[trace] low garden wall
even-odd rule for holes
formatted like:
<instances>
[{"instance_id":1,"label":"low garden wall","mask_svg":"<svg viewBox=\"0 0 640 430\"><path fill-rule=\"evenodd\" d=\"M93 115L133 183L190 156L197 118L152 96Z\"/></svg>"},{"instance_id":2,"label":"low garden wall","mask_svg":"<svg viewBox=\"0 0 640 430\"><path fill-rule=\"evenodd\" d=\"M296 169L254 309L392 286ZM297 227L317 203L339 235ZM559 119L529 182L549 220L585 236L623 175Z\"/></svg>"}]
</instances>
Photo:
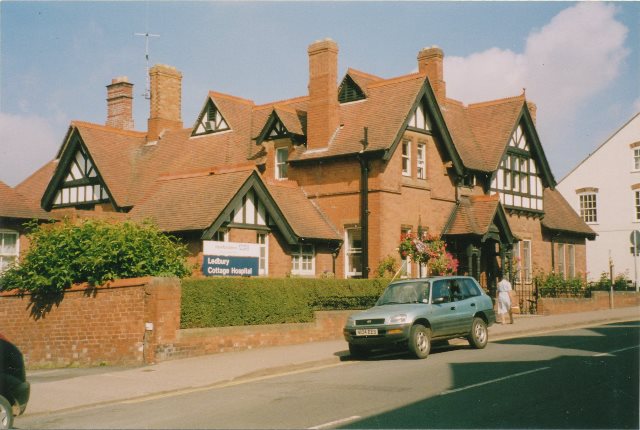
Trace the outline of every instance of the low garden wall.
<instances>
[{"instance_id":1,"label":"low garden wall","mask_svg":"<svg viewBox=\"0 0 640 430\"><path fill-rule=\"evenodd\" d=\"M611 309L610 297L610 293L605 291L594 291L591 298L539 298L537 304L537 313L540 315L550 315L601 310ZM613 308L640 306L640 293L619 291L614 291L613 296Z\"/></svg>"},{"instance_id":2,"label":"low garden wall","mask_svg":"<svg viewBox=\"0 0 640 430\"><path fill-rule=\"evenodd\" d=\"M177 278L163 278L146 277L111 282L103 286L90 288L86 285L77 285L66 291L63 299L45 312L35 312L30 295L5 292L0 293L0 332L17 345L24 354L28 369L80 366L118 365L143 365L166 360L276 345L294 344L341 338L343 326L350 311L323 311L315 313L315 320L311 323L258 325L196 329L180 329L181 301L181 284Z\"/></svg>"}]
</instances>

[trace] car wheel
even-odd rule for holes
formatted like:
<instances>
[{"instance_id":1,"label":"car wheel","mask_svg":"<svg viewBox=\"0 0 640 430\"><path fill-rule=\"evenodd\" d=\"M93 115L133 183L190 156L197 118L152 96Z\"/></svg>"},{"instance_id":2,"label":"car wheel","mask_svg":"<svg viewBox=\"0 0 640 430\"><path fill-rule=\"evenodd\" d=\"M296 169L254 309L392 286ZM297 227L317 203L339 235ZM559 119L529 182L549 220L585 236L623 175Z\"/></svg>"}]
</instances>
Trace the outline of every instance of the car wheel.
<instances>
[{"instance_id":1,"label":"car wheel","mask_svg":"<svg viewBox=\"0 0 640 430\"><path fill-rule=\"evenodd\" d=\"M473 321L472 326L471 333L468 337L468 340L471 346L477 349L482 349L487 345L488 339L488 331L486 323L480 318L476 317Z\"/></svg>"},{"instance_id":2,"label":"car wheel","mask_svg":"<svg viewBox=\"0 0 640 430\"><path fill-rule=\"evenodd\" d=\"M361 345L357 345L349 343L349 351L351 356L355 358L365 358L369 355L370 351L368 348Z\"/></svg>"},{"instance_id":3,"label":"car wheel","mask_svg":"<svg viewBox=\"0 0 640 430\"><path fill-rule=\"evenodd\" d=\"M12 408L8 400L4 397L0 395L0 429L4 430L9 429L13 427L13 413Z\"/></svg>"},{"instance_id":4,"label":"car wheel","mask_svg":"<svg viewBox=\"0 0 640 430\"><path fill-rule=\"evenodd\" d=\"M430 352L431 344L431 330L419 324L415 324L411 329L409 341L409 349L417 358L422 359L426 358Z\"/></svg>"}]
</instances>

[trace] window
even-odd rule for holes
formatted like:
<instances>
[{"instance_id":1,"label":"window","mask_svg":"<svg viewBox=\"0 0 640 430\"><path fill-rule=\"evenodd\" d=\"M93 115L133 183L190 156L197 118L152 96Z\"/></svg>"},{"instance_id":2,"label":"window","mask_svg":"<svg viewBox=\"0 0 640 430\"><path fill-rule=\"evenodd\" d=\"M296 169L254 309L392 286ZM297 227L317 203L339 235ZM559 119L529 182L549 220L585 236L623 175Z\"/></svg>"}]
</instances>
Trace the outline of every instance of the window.
<instances>
[{"instance_id":1,"label":"window","mask_svg":"<svg viewBox=\"0 0 640 430\"><path fill-rule=\"evenodd\" d=\"M216 231L213 236L212 239L213 241L226 242L229 240L228 234L228 230L224 229L219 229L221 230Z\"/></svg>"},{"instance_id":2,"label":"window","mask_svg":"<svg viewBox=\"0 0 640 430\"><path fill-rule=\"evenodd\" d=\"M586 223L595 223L598 221L597 216L597 195L594 193L584 193L579 196L580 206L580 214L583 219Z\"/></svg>"},{"instance_id":3,"label":"window","mask_svg":"<svg viewBox=\"0 0 640 430\"><path fill-rule=\"evenodd\" d=\"M575 246L572 244L568 244L567 247L568 260L567 263L567 276L570 278L575 278Z\"/></svg>"},{"instance_id":4,"label":"window","mask_svg":"<svg viewBox=\"0 0 640 430\"><path fill-rule=\"evenodd\" d=\"M634 163L634 170L640 170L640 147L636 147L633 151Z\"/></svg>"},{"instance_id":5,"label":"window","mask_svg":"<svg viewBox=\"0 0 640 430\"><path fill-rule=\"evenodd\" d=\"M257 240L256 240L259 245L260 250L259 259L259 275L264 276L268 275L268 234L264 233L257 233Z\"/></svg>"},{"instance_id":6,"label":"window","mask_svg":"<svg viewBox=\"0 0 640 430\"><path fill-rule=\"evenodd\" d=\"M12 264L17 260L19 253L19 243L18 238L19 236L17 232L6 230L0 230L0 273L4 272Z\"/></svg>"},{"instance_id":7,"label":"window","mask_svg":"<svg viewBox=\"0 0 640 430\"><path fill-rule=\"evenodd\" d=\"M521 245L521 242L516 242L513 244L512 257L512 267L513 275L515 283L520 284L522 281L522 276L521 278L522 270Z\"/></svg>"},{"instance_id":8,"label":"window","mask_svg":"<svg viewBox=\"0 0 640 430\"><path fill-rule=\"evenodd\" d=\"M402 176L411 176L411 141L402 141Z\"/></svg>"},{"instance_id":9,"label":"window","mask_svg":"<svg viewBox=\"0 0 640 430\"><path fill-rule=\"evenodd\" d=\"M560 242L557 246L557 259L558 273L562 278L566 278L565 267L565 245L561 243Z\"/></svg>"},{"instance_id":10,"label":"window","mask_svg":"<svg viewBox=\"0 0 640 430\"><path fill-rule=\"evenodd\" d=\"M531 283L532 279L532 264L531 257L532 259L531 240L522 240L522 259L523 281L526 283Z\"/></svg>"},{"instance_id":11,"label":"window","mask_svg":"<svg viewBox=\"0 0 640 430\"><path fill-rule=\"evenodd\" d=\"M426 179L426 145L423 143L419 143L417 146L417 179Z\"/></svg>"},{"instance_id":12,"label":"window","mask_svg":"<svg viewBox=\"0 0 640 430\"><path fill-rule=\"evenodd\" d=\"M292 255L292 274L299 275L315 275L315 259L314 244L300 244Z\"/></svg>"},{"instance_id":13,"label":"window","mask_svg":"<svg viewBox=\"0 0 640 430\"><path fill-rule=\"evenodd\" d=\"M362 253L361 228L345 228L346 240L345 239L346 246L345 254L346 258L346 277L358 277L362 275Z\"/></svg>"},{"instance_id":14,"label":"window","mask_svg":"<svg viewBox=\"0 0 640 430\"><path fill-rule=\"evenodd\" d=\"M192 136L196 136L230 130L230 127L212 100L209 100L207 104L201 113L195 127L192 132Z\"/></svg>"},{"instance_id":15,"label":"window","mask_svg":"<svg viewBox=\"0 0 640 430\"><path fill-rule=\"evenodd\" d=\"M288 147L282 147L276 149L276 179L287 179L287 169L288 151Z\"/></svg>"},{"instance_id":16,"label":"window","mask_svg":"<svg viewBox=\"0 0 640 430\"><path fill-rule=\"evenodd\" d=\"M640 221L640 190L635 190L634 193L634 197L635 215L635 221Z\"/></svg>"}]
</instances>

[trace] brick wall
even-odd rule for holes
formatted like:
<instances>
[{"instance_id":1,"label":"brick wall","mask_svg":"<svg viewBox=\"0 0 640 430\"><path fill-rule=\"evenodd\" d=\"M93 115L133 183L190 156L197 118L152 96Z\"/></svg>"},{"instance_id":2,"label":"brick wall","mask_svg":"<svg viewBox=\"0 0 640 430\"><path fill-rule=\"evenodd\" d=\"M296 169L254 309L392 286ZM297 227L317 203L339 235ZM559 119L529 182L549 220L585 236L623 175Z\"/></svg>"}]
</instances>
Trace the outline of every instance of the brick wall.
<instances>
[{"instance_id":1,"label":"brick wall","mask_svg":"<svg viewBox=\"0 0 640 430\"><path fill-rule=\"evenodd\" d=\"M146 355L152 360L154 355L148 351L157 343L174 337L179 324L180 285L178 279L162 278L137 278L135 279L114 281L106 286L88 290L86 285L75 286L66 292L63 300L40 317L32 316L30 295L21 296L10 292L0 293L0 331L19 346L25 356L25 362L29 368L79 366L91 366L103 364L143 364ZM152 322L155 328L153 332L145 332L145 322Z\"/></svg>"},{"instance_id":2,"label":"brick wall","mask_svg":"<svg viewBox=\"0 0 640 430\"><path fill-rule=\"evenodd\" d=\"M609 292L599 291L593 293L592 298L540 298L538 301L538 314L543 315L550 315L610 309L610 297ZM640 294L633 292L614 292L613 301L613 308L640 306Z\"/></svg>"}]
</instances>

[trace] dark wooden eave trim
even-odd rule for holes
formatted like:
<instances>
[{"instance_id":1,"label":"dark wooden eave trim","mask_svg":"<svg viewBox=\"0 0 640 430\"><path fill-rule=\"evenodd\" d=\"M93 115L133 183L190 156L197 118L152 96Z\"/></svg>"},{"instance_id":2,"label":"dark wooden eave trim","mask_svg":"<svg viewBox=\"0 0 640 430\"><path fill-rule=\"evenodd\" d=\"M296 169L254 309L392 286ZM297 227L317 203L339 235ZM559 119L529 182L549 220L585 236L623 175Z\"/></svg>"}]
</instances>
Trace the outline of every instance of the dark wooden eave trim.
<instances>
[{"instance_id":1,"label":"dark wooden eave trim","mask_svg":"<svg viewBox=\"0 0 640 430\"><path fill-rule=\"evenodd\" d=\"M106 184L100 171L88 148L84 142L77 127L71 126L67 135L68 136L59 154L59 161L54 173L45 190L41 202L41 206L45 211L50 211L53 206L53 202L55 198L55 194L62 184L71 162L74 158L76 149L81 148L87 156L96 172L99 184L104 188L108 195L110 203L116 212L121 212L122 208L118 206L112 193ZM74 204L69 206L78 206Z\"/></svg>"}]
</instances>

